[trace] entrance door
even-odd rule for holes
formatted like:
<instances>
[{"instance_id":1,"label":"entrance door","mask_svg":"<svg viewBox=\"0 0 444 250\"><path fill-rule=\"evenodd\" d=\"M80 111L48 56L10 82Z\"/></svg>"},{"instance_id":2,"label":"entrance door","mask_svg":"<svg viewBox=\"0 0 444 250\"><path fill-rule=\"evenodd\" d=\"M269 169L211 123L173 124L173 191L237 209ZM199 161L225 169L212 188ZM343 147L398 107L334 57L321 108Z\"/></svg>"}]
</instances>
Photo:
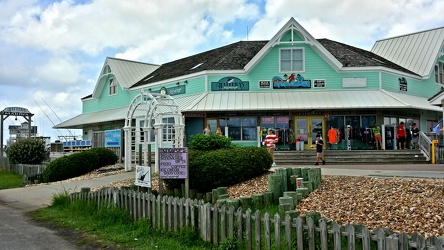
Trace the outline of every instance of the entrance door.
<instances>
[{"instance_id":1,"label":"entrance door","mask_svg":"<svg viewBox=\"0 0 444 250\"><path fill-rule=\"evenodd\" d=\"M316 135L319 134L323 135L323 124L324 122L323 117L298 117L294 120L296 120L295 127L296 125L295 132L296 138L300 141L304 141L304 149L312 149L311 146L316 144L315 143L316 139Z\"/></svg>"},{"instance_id":2,"label":"entrance door","mask_svg":"<svg viewBox=\"0 0 444 250\"><path fill-rule=\"evenodd\" d=\"M218 119L216 118L207 118L206 121L205 125L204 123L204 128L202 130L208 125L210 125L211 130L212 134L215 133L218 126Z\"/></svg>"}]
</instances>

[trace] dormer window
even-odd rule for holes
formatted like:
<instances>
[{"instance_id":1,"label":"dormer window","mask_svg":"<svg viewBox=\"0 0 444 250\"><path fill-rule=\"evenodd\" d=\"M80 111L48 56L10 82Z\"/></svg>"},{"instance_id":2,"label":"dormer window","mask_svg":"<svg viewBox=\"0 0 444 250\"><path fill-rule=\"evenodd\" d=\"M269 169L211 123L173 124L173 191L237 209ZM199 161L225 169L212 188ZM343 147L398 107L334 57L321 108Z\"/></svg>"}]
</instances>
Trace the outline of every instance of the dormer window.
<instances>
[{"instance_id":1,"label":"dormer window","mask_svg":"<svg viewBox=\"0 0 444 250\"><path fill-rule=\"evenodd\" d=\"M444 64L443 62L439 62L439 63L435 65L435 82L440 84L444 84Z\"/></svg>"},{"instance_id":2,"label":"dormer window","mask_svg":"<svg viewBox=\"0 0 444 250\"><path fill-rule=\"evenodd\" d=\"M117 94L117 80L115 78L111 78L110 80L109 87L109 95L113 95Z\"/></svg>"},{"instance_id":3,"label":"dormer window","mask_svg":"<svg viewBox=\"0 0 444 250\"><path fill-rule=\"evenodd\" d=\"M280 52L280 71L283 72L302 72L305 70L304 63L304 52L303 48L293 48L289 49L281 49Z\"/></svg>"}]
</instances>

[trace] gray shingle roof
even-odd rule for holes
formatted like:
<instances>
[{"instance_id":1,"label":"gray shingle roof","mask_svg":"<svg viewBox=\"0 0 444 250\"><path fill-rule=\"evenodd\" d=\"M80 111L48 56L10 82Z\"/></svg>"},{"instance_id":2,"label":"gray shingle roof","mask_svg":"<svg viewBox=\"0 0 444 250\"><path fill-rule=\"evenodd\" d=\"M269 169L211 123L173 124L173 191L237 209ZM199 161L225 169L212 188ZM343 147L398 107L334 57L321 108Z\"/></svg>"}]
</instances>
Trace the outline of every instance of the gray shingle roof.
<instances>
[{"instance_id":1,"label":"gray shingle roof","mask_svg":"<svg viewBox=\"0 0 444 250\"><path fill-rule=\"evenodd\" d=\"M318 42L323 46L345 67L384 67L400 71L411 74L417 74L390 61L378 55L368 51L338 42L327 39L317 39Z\"/></svg>"},{"instance_id":2,"label":"gray shingle roof","mask_svg":"<svg viewBox=\"0 0 444 250\"><path fill-rule=\"evenodd\" d=\"M235 43L171 62L162 65L156 70L131 86L131 88L140 86L189 74L207 70L242 70L249 61L266 45L268 41L241 41ZM417 74L386 59L371 52L341 43L327 39L316 39L320 44L342 63L343 67L384 67L396 70L410 74Z\"/></svg>"},{"instance_id":3,"label":"gray shingle roof","mask_svg":"<svg viewBox=\"0 0 444 250\"><path fill-rule=\"evenodd\" d=\"M164 64L156 70L142 79L131 87L135 87L172 78L207 70L242 70L248 62L266 45L268 41L241 41L232 44L211 50Z\"/></svg>"}]
</instances>

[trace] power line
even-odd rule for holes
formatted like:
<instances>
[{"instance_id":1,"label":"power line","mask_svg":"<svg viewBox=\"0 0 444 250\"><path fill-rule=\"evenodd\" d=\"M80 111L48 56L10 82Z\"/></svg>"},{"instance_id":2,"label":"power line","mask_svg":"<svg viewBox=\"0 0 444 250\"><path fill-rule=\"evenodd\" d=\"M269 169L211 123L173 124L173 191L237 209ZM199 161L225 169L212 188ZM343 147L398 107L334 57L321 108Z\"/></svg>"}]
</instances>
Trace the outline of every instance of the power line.
<instances>
[{"instance_id":1,"label":"power line","mask_svg":"<svg viewBox=\"0 0 444 250\"><path fill-rule=\"evenodd\" d=\"M54 123L51 119L41 107L35 100L34 101L41 110L53 125L54 127L55 125ZM58 130L60 129L56 129L60 134L61 135L63 134Z\"/></svg>"}]
</instances>

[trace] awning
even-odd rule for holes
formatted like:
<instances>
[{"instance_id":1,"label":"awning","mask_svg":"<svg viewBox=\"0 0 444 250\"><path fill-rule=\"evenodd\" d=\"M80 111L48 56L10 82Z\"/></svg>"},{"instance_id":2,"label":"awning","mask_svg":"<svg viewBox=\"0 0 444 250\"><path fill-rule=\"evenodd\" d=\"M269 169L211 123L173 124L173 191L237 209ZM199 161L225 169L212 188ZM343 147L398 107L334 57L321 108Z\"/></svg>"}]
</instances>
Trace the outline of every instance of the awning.
<instances>
[{"instance_id":1,"label":"awning","mask_svg":"<svg viewBox=\"0 0 444 250\"><path fill-rule=\"evenodd\" d=\"M122 108L112 109L101 111L81 114L68 120L54 126L53 129L83 129L84 125L88 125L107 122L125 120L127 116L128 107L124 107ZM176 98L175 101L181 110L185 109L202 94L192 95L184 97ZM134 116L142 116L147 113L142 110L137 110Z\"/></svg>"},{"instance_id":2,"label":"awning","mask_svg":"<svg viewBox=\"0 0 444 250\"><path fill-rule=\"evenodd\" d=\"M191 105L182 111L187 112L208 112L241 111L261 111L268 110L272 111L283 110L301 110L324 109L330 110L335 109L418 109L442 112L441 108L431 105L427 98L392 92L381 90L333 90L329 91L290 91L248 92L209 92L205 93Z\"/></svg>"},{"instance_id":3,"label":"awning","mask_svg":"<svg viewBox=\"0 0 444 250\"><path fill-rule=\"evenodd\" d=\"M253 92L209 92L174 99L183 112L219 112L242 111L266 111L301 110L323 109L325 110L364 109L415 109L442 112L442 108L432 105L426 98L381 90L335 90L331 91L285 91ZM128 107L121 108L82 114L71 119L54 126L54 128L68 128L81 129L85 125L122 120L126 119ZM135 114L136 117L143 114Z\"/></svg>"}]
</instances>

